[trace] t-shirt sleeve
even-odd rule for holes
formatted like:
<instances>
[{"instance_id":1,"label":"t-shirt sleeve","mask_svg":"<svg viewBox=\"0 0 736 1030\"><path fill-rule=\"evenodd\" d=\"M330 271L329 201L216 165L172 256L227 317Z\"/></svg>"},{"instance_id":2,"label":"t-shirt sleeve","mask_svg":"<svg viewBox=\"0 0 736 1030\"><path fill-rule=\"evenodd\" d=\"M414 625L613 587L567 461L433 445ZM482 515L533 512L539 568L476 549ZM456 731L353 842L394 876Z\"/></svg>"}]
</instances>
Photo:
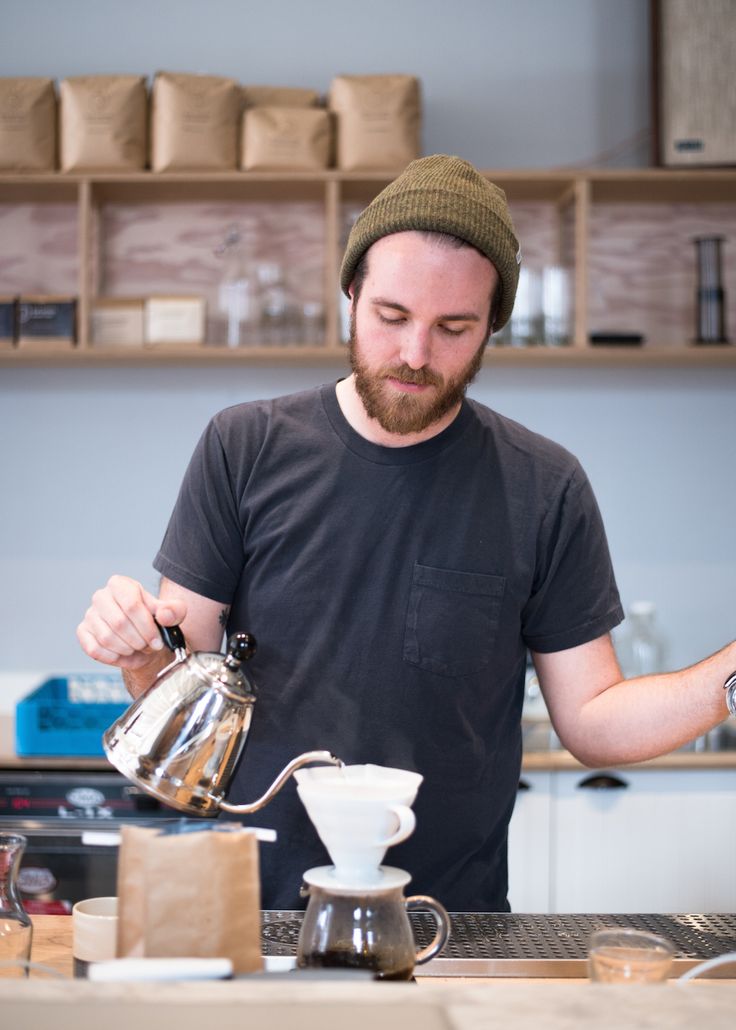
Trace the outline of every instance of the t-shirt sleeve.
<instances>
[{"instance_id":1,"label":"t-shirt sleeve","mask_svg":"<svg viewBox=\"0 0 736 1030\"><path fill-rule=\"evenodd\" d=\"M240 522L232 472L218 428L214 420L208 425L199 441L188 466L162 543L153 563L154 568L169 579L201 595L229 605L235 592L243 568L243 533Z\"/></svg>"},{"instance_id":2,"label":"t-shirt sleeve","mask_svg":"<svg viewBox=\"0 0 736 1030\"><path fill-rule=\"evenodd\" d=\"M606 633L623 620L624 615L619 596L602 518L591 486L582 468L576 464L564 488L547 511L541 525L538 542L536 573L532 592L522 614L523 635L527 646L533 651L554 652L586 643Z\"/></svg>"}]
</instances>

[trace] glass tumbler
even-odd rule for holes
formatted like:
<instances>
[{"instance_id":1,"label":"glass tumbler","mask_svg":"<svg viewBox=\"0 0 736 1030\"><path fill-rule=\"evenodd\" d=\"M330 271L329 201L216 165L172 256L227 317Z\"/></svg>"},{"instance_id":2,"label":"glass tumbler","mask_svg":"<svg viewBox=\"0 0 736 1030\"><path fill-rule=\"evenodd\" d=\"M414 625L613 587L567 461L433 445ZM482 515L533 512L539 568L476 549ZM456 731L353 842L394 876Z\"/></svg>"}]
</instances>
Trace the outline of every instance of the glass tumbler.
<instances>
[{"instance_id":1,"label":"glass tumbler","mask_svg":"<svg viewBox=\"0 0 736 1030\"><path fill-rule=\"evenodd\" d=\"M628 982L651 983L665 981L671 972L674 950L670 942L661 936L644 931L626 928L610 928L596 931L591 937L588 954L589 977L592 981L614 983Z\"/></svg>"},{"instance_id":2,"label":"glass tumbler","mask_svg":"<svg viewBox=\"0 0 736 1030\"><path fill-rule=\"evenodd\" d=\"M23 905L17 885L17 879L22 855L26 845L26 838L20 834L4 833L0 835L0 977L21 977L29 975L27 964L30 959L32 939L32 922Z\"/></svg>"}]
</instances>

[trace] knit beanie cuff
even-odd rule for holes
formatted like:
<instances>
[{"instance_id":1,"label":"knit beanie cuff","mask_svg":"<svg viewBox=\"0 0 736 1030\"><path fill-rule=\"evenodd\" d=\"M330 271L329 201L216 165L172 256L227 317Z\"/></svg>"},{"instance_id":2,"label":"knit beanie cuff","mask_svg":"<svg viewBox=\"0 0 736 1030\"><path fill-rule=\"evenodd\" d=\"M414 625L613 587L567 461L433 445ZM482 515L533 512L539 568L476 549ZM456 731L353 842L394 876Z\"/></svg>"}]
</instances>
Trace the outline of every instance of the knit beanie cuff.
<instances>
[{"instance_id":1,"label":"knit beanie cuff","mask_svg":"<svg viewBox=\"0 0 736 1030\"><path fill-rule=\"evenodd\" d=\"M382 191L359 216L351 230L342 264L340 279L342 289L347 294L358 264L369 247L380 238L398 232L415 230L448 233L466 241L487 257L497 269L500 282L500 300L494 330L498 330L508 321L513 307L519 276L520 251L504 192L481 175L467 162L457 157L435 155L412 162L399 177Z\"/></svg>"}]
</instances>

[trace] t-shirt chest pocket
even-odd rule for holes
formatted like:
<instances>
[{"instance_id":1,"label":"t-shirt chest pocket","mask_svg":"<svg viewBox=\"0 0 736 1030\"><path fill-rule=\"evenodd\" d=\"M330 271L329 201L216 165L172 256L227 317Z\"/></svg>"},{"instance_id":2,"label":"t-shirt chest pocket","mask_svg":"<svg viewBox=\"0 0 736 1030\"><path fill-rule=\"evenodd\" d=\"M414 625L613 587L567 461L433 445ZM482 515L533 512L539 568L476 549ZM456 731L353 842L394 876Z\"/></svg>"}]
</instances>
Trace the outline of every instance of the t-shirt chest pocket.
<instances>
[{"instance_id":1,"label":"t-shirt chest pocket","mask_svg":"<svg viewBox=\"0 0 736 1030\"><path fill-rule=\"evenodd\" d=\"M506 577L479 573L471 573L435 568L415 563L407 613L403 655L405 661L427 671L450 677L464 676L480 671L490 664L497 631Z\"/></svg>"}]
</instances>

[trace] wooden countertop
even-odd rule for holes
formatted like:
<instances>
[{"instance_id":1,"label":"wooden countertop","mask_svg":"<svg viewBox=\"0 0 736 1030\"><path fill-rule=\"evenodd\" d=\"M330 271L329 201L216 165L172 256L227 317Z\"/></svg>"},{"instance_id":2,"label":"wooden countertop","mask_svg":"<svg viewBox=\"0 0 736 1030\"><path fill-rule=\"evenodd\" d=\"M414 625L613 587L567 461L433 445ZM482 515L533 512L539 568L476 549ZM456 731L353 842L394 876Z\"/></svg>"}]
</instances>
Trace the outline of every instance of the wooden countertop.
<instances>
[{"instance_id":1,"label":"wooden countertop","mask_svg":"<svg viewBox=\"0 0 736 1030\"><path fill-rule=\"evenodd\" d=\"M615 1030L664 1026L671 1030L691 1030L692 1025L708 1026L709 1030L733 1030L736 1007L736 983L728 981L671 982L661 985L594 985L584 981L476 980L420 981L418 985L324 981L302 982L297 977L273 975L215 983L97 984L78 980L42 979L36 974L26 980L0 980L0 1008L3 1025L18 1030L130 1030L131 1026L162 1026L185 1030L199 1030L206 1024L221 1030L241 1030L244 1024L277 1030L375 1030L378 1021L382 1030L405 1030L410 1025L426 1030L539 1030L540 1026L563 1030ZM35 916L33 958L69 975L71 916Z\"/></svg>"},{"instance_id":2,"label":"wooden countertop","mask_svg":"<svg viewBox=\"0 0 736 1030\"><path fill-rule=\"evenodd\" d=\"M736 750L725 750L721 751L678 751L643 762L626 765L622 764L614 767L620 769L669 769L676 770L723 769L736 768ZM522 771L582 771L589 767L584 766L567 751L563 749L525 753L522 762Z\"/></svg>"},{"instance_id":3,"label":"wooden countertop","mask_svg":"<svg viewBox=\"0 0 736 1030\"><path fill-rule=\"evenodd\" d=\"M81 770L110 770L111 766L105 758L54 757L22 758L14 754L13 716L0 715L0 769ZM692 770L701 769L736 768L736 749L730 750L696 751L678 751L644 762L625 766L632 769L679 769ZM549 771L582 770L586 768L567 751L561 748L552 747L525 751L522 761L522 771Z\"/></svg>"}]
</instances>

